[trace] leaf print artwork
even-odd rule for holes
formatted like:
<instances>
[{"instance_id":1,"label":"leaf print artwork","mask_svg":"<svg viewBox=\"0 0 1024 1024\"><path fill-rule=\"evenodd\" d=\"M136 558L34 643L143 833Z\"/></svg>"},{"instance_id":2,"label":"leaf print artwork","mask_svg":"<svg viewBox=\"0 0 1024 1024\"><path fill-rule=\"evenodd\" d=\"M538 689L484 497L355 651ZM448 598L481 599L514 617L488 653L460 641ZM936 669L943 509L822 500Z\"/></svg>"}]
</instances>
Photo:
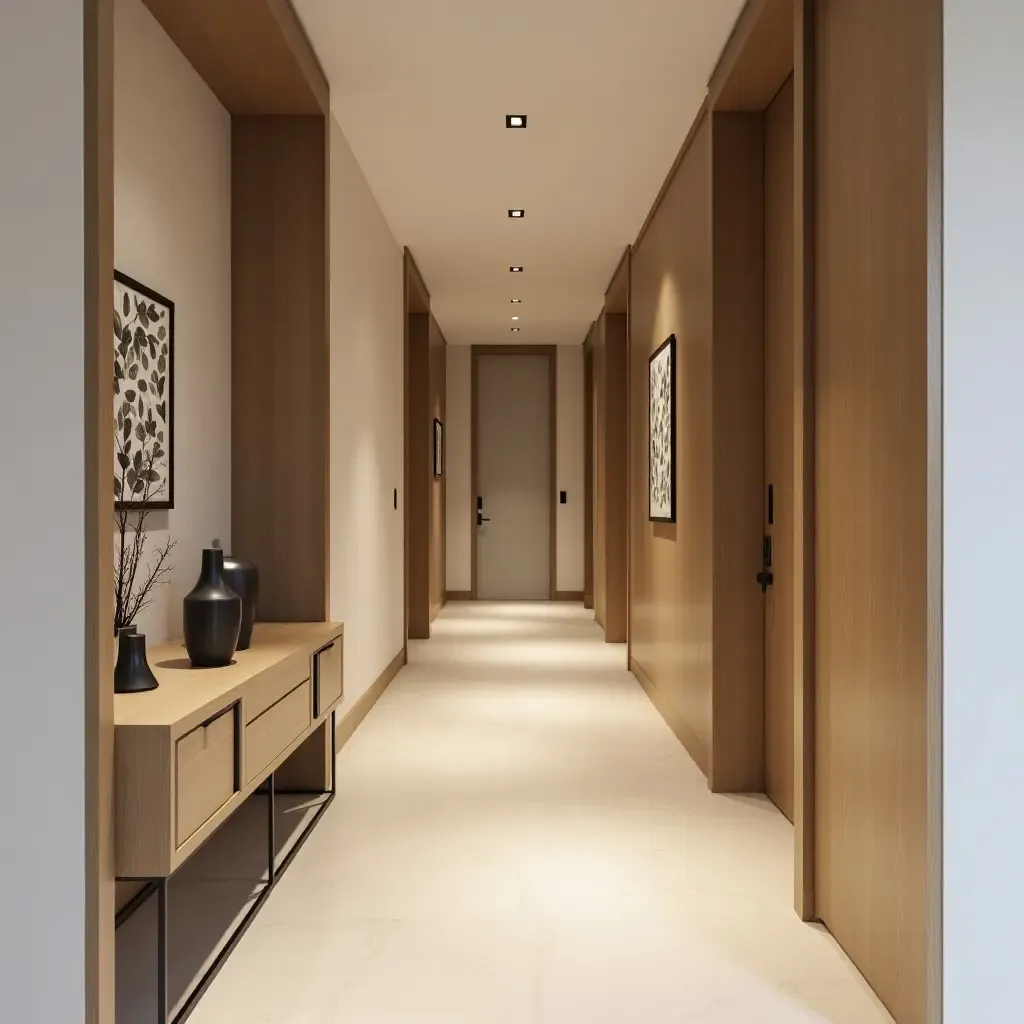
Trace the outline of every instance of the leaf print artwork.
<instances>
[{"instance_id":1,"label":"leaf print artwork","mask_svg":"<svg viewBox=\"0 0 1024 1024\"><path fill-rule=\"evenodd\" d=\"M174 303L141 283L115 271L113 316L114 384L115 506L132 510L173 508L174 435L172 390L173 386Z\"/></svg>"},{"instance_id":2,"label":"leaf print artwork","mask_svg":"<svg viewBox=\"0 0 1024 1024\"><path fill-rule=\"evenodd\" d=\"M649 359L649 517L651 521L674 522L676 517L675 508L675 350L676 340L673 334Z\"/></svg>"}]
</instances>

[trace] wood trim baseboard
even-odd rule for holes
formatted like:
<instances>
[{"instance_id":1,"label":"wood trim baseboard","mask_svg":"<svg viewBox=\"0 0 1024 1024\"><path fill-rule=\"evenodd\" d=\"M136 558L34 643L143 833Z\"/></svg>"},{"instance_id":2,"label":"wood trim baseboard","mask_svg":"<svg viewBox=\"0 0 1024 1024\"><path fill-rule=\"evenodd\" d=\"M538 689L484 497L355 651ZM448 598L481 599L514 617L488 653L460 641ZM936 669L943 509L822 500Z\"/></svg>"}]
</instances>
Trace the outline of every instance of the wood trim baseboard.
<instances>
[{"instance_id":1,"label":"wood trim baseboard","mask_svg":"<svg viewBox=\"0 0 1024 1024\"><path fill-rule=\"evenodd\" d=\"M561 602L582 603L584 599L584 595L583 591L556 591L555 600Z\"/></svg>"},{"instance_id":2,"label":"wood trim baseboard","mask_svg":"<svg viewBox=\"0 0 1024 1024\"><path fill-rule=\"evenodd\" d=\"M335 741L335 753L339 752L356 730L399 672L408 663L404 646L366 691L353 703L351 707L336 724Z\"/></svg>"},{"instance_id":3,"label":"wood trim baseboard","mask_svg":"<svg viewBox=\"0 0 1024 1024\"><path fill-rule=\"evenodd\" d=\"M628 663L630 671L638 681L659 713L707 778L709 763L708 752L698 738L686 725L664 695L646 674L634 658L630 657Z\"/></svg>"},{"instance_id":4,"label":"wood trim baseboard","mask_svg":"<svg viewBox=\"0 0 1024 1024\"><path fill-rule=\"evenodd\" d=\"M474 600L474 596L471 590L459 591L446 591L446 602L466 602Z\"/></svg>"}]
</instances>

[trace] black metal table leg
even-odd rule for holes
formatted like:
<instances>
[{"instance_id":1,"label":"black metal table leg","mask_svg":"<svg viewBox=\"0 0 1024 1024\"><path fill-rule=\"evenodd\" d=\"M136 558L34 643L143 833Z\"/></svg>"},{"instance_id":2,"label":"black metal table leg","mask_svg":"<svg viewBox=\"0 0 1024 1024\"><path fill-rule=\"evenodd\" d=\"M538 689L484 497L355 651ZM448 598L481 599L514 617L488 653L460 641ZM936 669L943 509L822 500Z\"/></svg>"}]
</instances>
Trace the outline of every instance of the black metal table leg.
<instances>
[{"instance_id":1,"label":"black metal table leg","mask_svg":"<svg viewBox=\"0 0 1024 1024\"><path fill-rule=\"evenodd\" d=\"M276 826L275 815L275 774L271 773L268 780L268 885L273 886L275 879L276 841L275 830Z\"/></svg>"},{"instance_id":2,"label":"black metal table leg","mask_svg":"<svg viewBox=\"0 0 1024 1024\"><path fill-rule=\"evenodd\" d=\"M336 710L331 712L330 720L331 724L330 733L330 751L331 773L331 785L330 792L332 797L336 794L337 788L337 767L336 763L337 759L336 740Z\"/></svg>"},{"instance_id":3,"label":"black metal table leg","mask_svg":"<svg viewBox=\"0 0 1024 1024\"><path fill-rule=\"evenodd\" d=\"M163 877L157 883L158 911L157 958L157 990L158 1024L168 1024L168 905L167 901L168 879Z\"/></svg>"}]
</instances>

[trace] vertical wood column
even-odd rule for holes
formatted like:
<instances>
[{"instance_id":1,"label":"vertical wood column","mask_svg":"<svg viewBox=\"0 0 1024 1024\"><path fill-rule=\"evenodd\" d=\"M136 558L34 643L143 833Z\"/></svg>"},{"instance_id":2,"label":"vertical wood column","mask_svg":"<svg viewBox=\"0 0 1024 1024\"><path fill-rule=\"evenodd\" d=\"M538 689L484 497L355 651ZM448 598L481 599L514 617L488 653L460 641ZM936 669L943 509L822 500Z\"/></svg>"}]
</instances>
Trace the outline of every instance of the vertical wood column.
<instances>
[{"instance_id":1,"label":"vertical wood column","mask_svg":"<svg viewBox=\"0 0 1024 1024\"><path fill-rule=\"evenodd\" d=\"M266 620L323 621L327 616L328 584L329 293L328 288L328 136L325 116L235 116L232 121L232 394L223 398L232 403L232 541L235 552L254 561L261 571L260 618Z\"/></svg>"},{"instance_id":2,"label":"vertical wood column","mask_svg":"<svg viewBox=\"0 0 1024 1024\"><path fill-rule=\"evenodd\" d=\"M606 643L625 643L627 628L627 561L628 539L627 504L627 458L628 436L627 408L628 376L627 326L625 313L605 312L604 317L604 343L601 349L603 360L603 431L600 440L603 450L603 473L601 502L604 510L604 622Z\"/></svg>"},{"instance_id":3,"label":"vertical wood column","mask_svg":"<svg viewBox=\"0 0 1024 1024\"><path fill-rule=\"evenodd\" d=\"M432 474L432 433L427 429L432 420L430 412L430 313L415 312L408 315L408 361L409 381L406 435L408 458L407 504L408 520L408 638L413 639L428 639L430 635L431 605L430 537Z\"/></svg>"}]
</instances>

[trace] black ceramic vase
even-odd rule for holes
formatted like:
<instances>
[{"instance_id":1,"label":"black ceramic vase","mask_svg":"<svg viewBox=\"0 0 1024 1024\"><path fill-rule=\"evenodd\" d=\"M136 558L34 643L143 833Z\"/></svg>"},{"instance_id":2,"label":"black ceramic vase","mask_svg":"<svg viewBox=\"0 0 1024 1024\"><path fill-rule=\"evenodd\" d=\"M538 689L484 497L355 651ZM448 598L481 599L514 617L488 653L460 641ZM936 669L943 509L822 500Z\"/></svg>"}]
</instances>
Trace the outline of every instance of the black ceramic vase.
<instances>
[{"instance_id":1,"label":"black ceramic vase","mask_svg":"<svg viewBox=\"0 0 1024 1024\"><path fill-rule=\"evenodd\" d=\"M114 673L114 683L115 693L136 693L155 689L159 685L147 661L145 635L138 633L136 627L132 626L121 629L118 636L118 655Z\"/></svg>"},{"instance_id":2,"label":"black ceramic vase","mask_svg":"<svg viewBox=\"0 0 1024 1024\"><path fill-rule=\"evenodd\" d=\"M202 668L220 667L230 664L238 643L242 614L242 600L223 580L223 551L217 548L203 549L201 574L195 587L184 599L184 635L186 648L193 667Z\"/></svg>"},{"instance_id":3,"label":"black ceramic vase","mask_svg":"<svg viewBox=\"0 0 1024 1024\"><path fill-rule=\"evenodd\" d=\"M245 650L249 648L257 612L259 591L259 575L257 566L251 562L225 554L222 574L225 583L242 599L242 615L237 650ZM214 547L219 547L218 541L214 541Z\"/></svg>"}]
</instances>

